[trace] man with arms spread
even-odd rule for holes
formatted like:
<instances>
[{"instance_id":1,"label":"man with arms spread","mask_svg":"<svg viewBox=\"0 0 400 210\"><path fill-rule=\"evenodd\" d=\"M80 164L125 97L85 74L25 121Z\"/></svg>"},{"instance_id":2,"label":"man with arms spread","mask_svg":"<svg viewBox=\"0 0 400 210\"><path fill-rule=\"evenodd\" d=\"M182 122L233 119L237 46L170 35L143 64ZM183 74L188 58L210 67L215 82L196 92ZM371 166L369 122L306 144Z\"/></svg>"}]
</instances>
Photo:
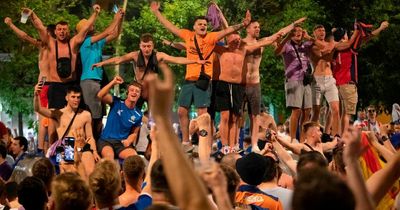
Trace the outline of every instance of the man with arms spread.
<instances>
[{"instance_id":1,"label":"man with arms spread","mask_svg":"<svg viewBox=\"0 0 400 210\"><path fill-rule=\"evenodd\" d=\"M260 68L260 64L262 59L262 55L264 48L260 48L247 55L245 61L245 70L246 78L244 82L246 86L245 93L245 100L248 104L248 111L250 118L251 137L252 141L252 149L255 151L260 151L257 145L258 137L257 139L259 126L258 125L257 116L259 115L261 106L261 98L260 75L259 76ZM246 44L251 45L257 43L260 33L260 24L256 21L248 25L246 29L247 36L243 40ZM287 26L279 31L284 35L291 31L294 27L295 23L296 24L302 23L306 18L303 17L297 20L288 26Z\"/></svg>"},{"instance_id":2,"label":"man with arms spread","mask_svg":"<svg viewBox=\"0 0 400 210\"><path fill-rule=\"evenodd\" d=\"M81 90L79 86L72 86L68 87L67 91L67 95L65 97L67 104L64 108L60 109L50 109L43 107L39 105L39 96L42 86L39 84L35 86L34 101L34 110L40 114L46 117L53 119L55 124L57 133L60 139L65 132L65 137L72 137L74 131L78 131L84 135L84 139L90 144L90 149L93 150L93 155L96 161L100 159L96 149L96 147L92 132L91 120L92 120L91 116L89 112L85 110L79 109L79 106L81 98ZM83 163L86 165L91 164L94 168L94 163ZM68 130L68 125L73 122Z\"/></svg>"},{"instance_id":3,"label":"man with arms spread","mask_svg":"<svg viewBox=\"0 0 400 210\"><path fill-rule=\"evenodd\" d=\"M250 22L251 17L249 12L246 13L246 17L243 22L243 23L229 27L228 28L218 32L213 32L207 33L207 21L205 17L197 17L194 22L193 31L185 29L180 29L174 25L161 14L159 10L160 4L157 2L151 2L151 9L153 13L164 27L177 36L184 40L186 45L187 58L192 60L200 58L195 42L196 39L202 58L208 61L205 65L193 64L187 66L185 80L179 99L179 105L178 112L182 133L182 141L184 145L190 145L189 138L189 119L188 115L190 107L193 102L196 107L199 116L202 114L207 112L207 108L210 104L210 93L209 88L200 87L196 86L196 82L201 74L201 72L211 78L213 73L213 56L211 56L212 52L218 41L227 35L242 28Z\"/></svg>"},{"instance_id":4,"label":"man with arms spread","mask_svg":"<svg viewBox=\"0 0 400 210\"><path fill-rule=\"evenodd\" d=\"M137 139L141 124L142 118L142 112L135 106L140 97L141 89L141 84L137 82L133 82L128 85L127 90L126 99L123 100L110 94L109 91L114 85L124 83L123 79L119 76L116 76L112 81L100 90L97 96L103 103L109 104L111 108L108 116L106 125L102 132L100 139L97 143L98 148L103 158L114 160L115 156L117 158L124 159L130 156L137 154L132 145Z\"/></svg>"},{"instance_id":5,"label":"man with arms spread","mask_svg":"<svg viewBox=\"0 0 400 210\"><path fill-rule=\"evenodd\" d=\"M202 61L197 58L191 60L181 57L174 57L162 52L158 52L154 50L154 40L151 34L146 33L141 36L139 46L140 50L131 52L123 56L111 58L107 60L97 63L93 65L94 68L99 67L106 65L112 64L116 65L130 61L134 61L135 65L135 80L142 85L147 85L143 81L147 76L151 74L158 73L158 62L163 62L181 64L195 64L193 63L204 64L206 61ZM142 90L141 96L137 102L136 100L136 107L140 109L148 96L147 87L143 87Z\"/></svg>"},{"instance_id":6,"label":"man with arms spread","mask_svg":"<svg viewBox=\"0 0 400 210\"><path fill-rule=\"evenodd\" d=\"M221 70L218 78L215 84L216 98L215 110L221 112L221 116L220 131L222 144L224 144L223 153L227 153L232 151L237 142L238 130L238 119L242 105L244 93L244 88L242 85L244 79L243 70L244 61L246 54L265 46L271 44L277 40L281 35L279 32L253 45L247 45L241 41L240 34L234 33L227 36L228 45L226 47L218 46L215 47L215 52L220 55L219 61L220 61Z\"/></svg>"}]
</instances>

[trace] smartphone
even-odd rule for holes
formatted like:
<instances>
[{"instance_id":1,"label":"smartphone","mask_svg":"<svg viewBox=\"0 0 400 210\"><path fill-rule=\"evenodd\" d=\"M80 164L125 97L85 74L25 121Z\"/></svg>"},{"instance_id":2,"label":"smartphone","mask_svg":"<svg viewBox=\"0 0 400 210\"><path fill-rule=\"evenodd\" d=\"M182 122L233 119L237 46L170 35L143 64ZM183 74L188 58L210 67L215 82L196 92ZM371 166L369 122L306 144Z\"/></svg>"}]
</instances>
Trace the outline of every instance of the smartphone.
<instances>
[{"instance_id":1,"label":"smartphone","mask_svg":"<svg viewBox=\"0 0 400 210\"><path fill-rule=\"evenodd\" d=\"M56 163L60 163L63 158L64 148L62 146L58 146L56 149Z\"/></svg>"},{"instance_id":2,"label":"smartphone","mask_svg":"<svg viewBox=\"0 0 400 210\"><path fill-rule=\"evenodd\" d=\"M64 161L69 162L74 162L74 146L75 138L73 137L65 137L64 140Z\"/></svg>"},{"instance_id":3,"label":"smartphone","mask_svg":"<svg viewBox=\"0 0 400 210\"><path fill-rule=\"evenodd\" d=\"M115 4L114 3L113 9L112 9L114 13L117 13L119 10L118 6Z\"/></svg>"},{"instance_id":4,"label":"smartphone","mask_svg":"<svg viewBox=\"0 0 400 210\"><path fill-rule=\"evenodd\" d=\"M45 83L47 78L45 77L47 76L42 76L41 80L40 81L40 86L42 87Z\"/></svg>"}]
</instances>

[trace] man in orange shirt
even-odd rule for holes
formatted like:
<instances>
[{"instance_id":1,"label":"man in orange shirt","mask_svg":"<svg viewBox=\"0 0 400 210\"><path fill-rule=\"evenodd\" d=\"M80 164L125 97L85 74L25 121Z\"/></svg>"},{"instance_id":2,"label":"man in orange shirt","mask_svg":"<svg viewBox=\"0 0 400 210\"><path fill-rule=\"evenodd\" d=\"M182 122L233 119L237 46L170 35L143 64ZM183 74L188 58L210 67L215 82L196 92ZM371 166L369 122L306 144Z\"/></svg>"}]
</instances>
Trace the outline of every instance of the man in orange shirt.
<instances>
[{"instance_id":1,"label":"man in orange shirt","mask_svg":"<svg viewBox=\"0 0 400 210\"><path fill-rule=\"evenodd\" d=\"M200 115L207 112L207 108L210 104L210 89L206 81L204 86L199 85L201 78L211 78L213 71L213 57L211 55L217 42L224 37L250 24L251 16L248 10L243 23L235 25L221 31L207 33L207 19L204 17L197 17L194 22L193 31L185 29L181 29L174 25L162 15L159 9L160 5L159 2L151 2L150 9L162 25L171 32L185 41L186 46L187 58L190 60L196 59L207 60L207 63L203 65L199 64L193 64L187 65L185 78L185 82L182 86L181 93L179 97L179 105L178 112L182 133L182 143L185 145L190 145L189 138L189 119L188 115L190 107L192 103L196 106L198 115ZM205 132L199 131L201 135L209 135Z\"/></svg>"}]
</instances>

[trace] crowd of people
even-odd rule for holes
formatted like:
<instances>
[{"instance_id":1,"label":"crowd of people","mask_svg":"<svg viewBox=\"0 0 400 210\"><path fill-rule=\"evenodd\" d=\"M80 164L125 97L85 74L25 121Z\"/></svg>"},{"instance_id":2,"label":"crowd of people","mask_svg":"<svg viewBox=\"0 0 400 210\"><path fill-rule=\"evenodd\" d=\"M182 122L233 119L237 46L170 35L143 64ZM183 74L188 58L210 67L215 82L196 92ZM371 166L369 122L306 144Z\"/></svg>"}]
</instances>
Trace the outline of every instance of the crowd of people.
<instances>
[{"instance_id":1,"label":"crowd of people","mask_svg":"<svg viewBox=\"0 0 400 210\"><path fill-rule=\"evenodd\" d=\"M341 27L332 29L332 33L326 33L324 25L316 25L311 36L301 25L308 18L302 17L267 37L260 37L260 23L253 19L247 10L242 23L230 26L216 3L210 4L207 15L194 18L193 30L178 28L160 12L160 2L150 2L150 9L159 22L169 31L180 38L182 42L163 40L164 44L186 52L187 57L175 57L156 50L153 35L145 33L140 36L139 50L124 55L103 60L102 49L120 35L125 11L119 8L108 28L101 32L95 32L94 26L101 9L99 5L93 5L93 12L89 18L80 20L76 27L76 34L71 37L68 23L63 21L45 26L32 9L24 8L22 12L27 15L41 38L36 39L22 31L7 17L4 21L19 38L39 49L39 78L34 90L34 110L40 116L37 151L28 154L30 142L23 136L14 137L0 121L0 197L0 209L24 209L29 210L52 209L60 210L115 209L221 209L268 209L272 210L331 209L400 209L399 187L400 165L400 105L393 105L392 124L382 124L377 119L378 108L372 105L357 113L358 51L362 44L375 37L390 25L384 20L376 30L369 24L355 21L352 33ZM285 70L285 82L286 105L291 114L287 122L277 123L261 103L260 68L264 49L268 46L274 47L276 56L282 56ZM171 117L175 91L174 75L167 63L186 65L185 79L181 87L178 102L179 126L173 126ZM118 74L109 82L102 66L134 62L134 81L127 84ZM114 96L111 91L115 85L126 85L125 97ZM196 107L197 118L189 119L190 106ZM248 132L244 132L246 112L250 123ZM220 123L215 122L215 114L220 113ZM243 28L247 34L242 40L240 32ZM103 116L107 116L106 125L102 124ZM111 107L106 115L105 106ZM213 32L207 31L210 23ZM329 107L322 113L322 107Z\"/></svg>"}]
</instances>

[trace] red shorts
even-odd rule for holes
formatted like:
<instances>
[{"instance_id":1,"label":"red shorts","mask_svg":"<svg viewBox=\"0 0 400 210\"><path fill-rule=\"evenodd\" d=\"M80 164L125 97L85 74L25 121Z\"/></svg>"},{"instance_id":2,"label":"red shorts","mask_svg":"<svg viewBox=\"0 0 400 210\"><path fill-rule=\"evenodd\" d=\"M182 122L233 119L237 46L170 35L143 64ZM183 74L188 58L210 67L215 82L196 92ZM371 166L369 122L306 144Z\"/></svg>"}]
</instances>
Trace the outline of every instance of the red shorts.
<instances>
[{"instance_id":1,"label":"red shorts","mask_svg":"<svg viewBox=\"0 0 400 210\"><path fill-rule=\"evenodd\" d=\"M45 84L42 88L42 89L39 96L40 96L40 103L42 107L46 107L47 109L48 103L48 93L49 85L47 85Z\"/></svg>"}]
</instances>

